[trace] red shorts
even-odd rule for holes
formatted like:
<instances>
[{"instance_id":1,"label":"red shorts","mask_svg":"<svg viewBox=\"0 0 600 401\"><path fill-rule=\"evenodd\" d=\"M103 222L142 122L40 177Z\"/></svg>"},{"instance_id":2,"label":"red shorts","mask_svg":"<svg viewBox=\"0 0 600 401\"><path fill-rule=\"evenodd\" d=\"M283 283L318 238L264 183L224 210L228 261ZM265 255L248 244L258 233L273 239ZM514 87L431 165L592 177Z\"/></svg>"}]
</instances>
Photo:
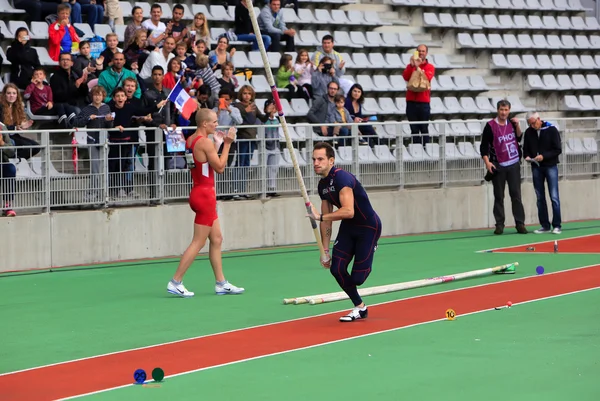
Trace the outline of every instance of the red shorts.
<instances>
[{"instance_id":1,"label":"red shorts","mask_svg":"<svg viewBox=\"0 0 600 401\"><path fill-rule=\"evenodd\" d=\"M218 218L217 211L216 194L214 189L194 188L190 194L189 203L191 208L196 214L194 222L196 224L212 227L214 221Z\"/></svg>"}]
</instances>

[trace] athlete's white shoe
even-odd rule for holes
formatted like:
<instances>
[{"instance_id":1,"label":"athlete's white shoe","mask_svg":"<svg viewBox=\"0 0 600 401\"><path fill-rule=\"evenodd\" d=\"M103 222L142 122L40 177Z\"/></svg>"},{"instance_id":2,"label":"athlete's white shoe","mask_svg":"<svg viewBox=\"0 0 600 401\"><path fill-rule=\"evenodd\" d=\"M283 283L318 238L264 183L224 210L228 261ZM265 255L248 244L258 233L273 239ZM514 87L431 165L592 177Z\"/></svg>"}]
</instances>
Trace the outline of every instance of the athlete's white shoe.
<instances>
[{"instance_id":1,"label":"athlete's white shoe","mask_svg":"<svg viewBox=\"0 0 600 401\"><path fill-rule=\"evenodd\" d=\"M177 295L181 297L192 297L194 296L194 292L188 291L183 284L183 282L177 285L170 281L167 287L167 291L172 294Z\"/></svg>"},{"instance_id":2,"label":"athlete's white shoe","mask_svg":"<svg viewBox=\"0 0 600 401\"><path fill-rule=\"evenodd\" d=\"M354 307L347 315L340 317L339 321L344 322L351 322L356 320L361 319L367 318L368 314L368 310L365 306L363 310L360 309L362 308Z\"/></svg>"},{"instance_id":3,"label":"athlete's white shoe","mask_svg":"<svg viewBox=\"0 0 600 401\"><path fill-rule=\"evenodd\" d=\"M241 294L246 290L243 288L237 287L228 282L227 282L223 285L216 284L215 287L215 291L217 295L236 294Z\"/></svg>"}]
</instances>

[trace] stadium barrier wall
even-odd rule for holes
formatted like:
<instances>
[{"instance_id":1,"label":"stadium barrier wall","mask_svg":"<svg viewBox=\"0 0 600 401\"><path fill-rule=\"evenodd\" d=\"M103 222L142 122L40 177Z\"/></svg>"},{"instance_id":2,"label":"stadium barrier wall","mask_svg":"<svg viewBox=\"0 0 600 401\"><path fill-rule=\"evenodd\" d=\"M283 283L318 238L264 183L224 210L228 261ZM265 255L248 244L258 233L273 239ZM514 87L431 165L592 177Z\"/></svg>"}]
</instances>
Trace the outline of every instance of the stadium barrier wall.
<instances>
[{"instance_id":1,"label":"stadium barrier wall","mask_svg":"<svg viewBox=\"0 0 600 401\"><path fill-rule=\"evenodd\" d=\"M187 204L169 204L153 207L126 207L93 211L57 212L0 219L0 271L14 271L149 258L179 256L188 245L192 235L193 214ZM490 228L494 226L493 213L493 192L491 184L480 186L388 191L369 190L369 195L375 208L382 218L384 236L455 230ZM315 243L301 196L287 198L226 202L218 202L218 210L224 235L223 250L234 250L283 245ZM600 179L561 180L559 185L563 221L568 221L600 218ZM538 225L536 200L531 182L521 184L527 224ZM514 225L507 188L505 204L507 226ZM531 235L532 242L550 238ZM489 248L494 246L494 237L490 232ZM319 205L317 196L311 196L312 201ZM339 224L334 225L334 238ZM313 254L318 258L318 247ZM511 233L513 229L509 228L504 233ZM208 244L201 252L208 250Z\"/></svg>"}]
</instances>

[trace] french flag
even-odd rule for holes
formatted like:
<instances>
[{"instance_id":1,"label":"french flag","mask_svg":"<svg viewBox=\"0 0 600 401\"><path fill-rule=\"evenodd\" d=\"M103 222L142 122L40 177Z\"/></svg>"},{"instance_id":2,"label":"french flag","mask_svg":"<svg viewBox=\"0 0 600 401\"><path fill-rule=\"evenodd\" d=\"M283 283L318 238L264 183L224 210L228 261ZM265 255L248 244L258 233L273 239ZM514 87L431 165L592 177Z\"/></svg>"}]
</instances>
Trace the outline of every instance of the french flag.
<instances>
[{"instance_id":1,"label":"french flag","mask_svg":"<svg viewBox=\"0 0 600 401\"><path fill-rule=\"evenodd\" d=\"M179 80L172 90L167 99L175 104L176 108L180 111L182 116L187 120L189 120L192 113L196 112L198 104L195 98L190 97L188 93L183 88Z\"/></svg>"}]
</instances>

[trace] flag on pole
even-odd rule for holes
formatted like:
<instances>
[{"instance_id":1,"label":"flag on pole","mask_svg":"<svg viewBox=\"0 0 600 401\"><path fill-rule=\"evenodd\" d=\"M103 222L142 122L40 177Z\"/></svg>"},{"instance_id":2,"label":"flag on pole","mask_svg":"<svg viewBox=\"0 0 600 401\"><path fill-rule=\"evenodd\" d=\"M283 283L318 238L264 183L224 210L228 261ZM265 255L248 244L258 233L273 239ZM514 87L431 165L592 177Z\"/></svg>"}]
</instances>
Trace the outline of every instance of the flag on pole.
<instances>
[{"instance_id":1,"label":"flag on pole","mask_svg":"<svg viewBox=\"0 0 600 401\"><path fill-rule=\"evenodd\" d=\"M175 104L176 108L180 111L182 116L187 120L189 120L192 113L196 111L197 107L197 103L196 99L192 98L184 89L179 80L172 90L167 99Z\"/></svg>"}]
</instances>

